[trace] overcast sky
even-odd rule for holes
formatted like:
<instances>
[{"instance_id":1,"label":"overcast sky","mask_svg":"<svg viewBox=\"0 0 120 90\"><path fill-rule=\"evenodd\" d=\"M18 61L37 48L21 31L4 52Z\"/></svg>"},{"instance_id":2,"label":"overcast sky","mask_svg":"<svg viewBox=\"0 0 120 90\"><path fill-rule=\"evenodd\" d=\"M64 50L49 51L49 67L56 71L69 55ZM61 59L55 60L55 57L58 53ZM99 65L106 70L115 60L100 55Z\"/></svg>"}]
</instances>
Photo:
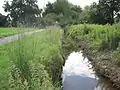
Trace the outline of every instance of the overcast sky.
<instances>
[{"instance_id":1,"label":"overcast sky","mask_svg":"<svg viewBox=\"0 0 120 90\"><path fill-rule=\"evenodd\" d=\"M70 2L74 4L75 5L79 5L83 8L87 5L89 5L93 2L98 2L98 0L67 0ZM56 0L38 0L38 5L41 9L42 8L45 6L46 3L47 5L48 1L53 2ZM4 3L5 0L0 0L0 13L5 14L6 14L3 9L2 7ZM9 1L11 0L7 0Z\"/></svg>"}]
</instances>

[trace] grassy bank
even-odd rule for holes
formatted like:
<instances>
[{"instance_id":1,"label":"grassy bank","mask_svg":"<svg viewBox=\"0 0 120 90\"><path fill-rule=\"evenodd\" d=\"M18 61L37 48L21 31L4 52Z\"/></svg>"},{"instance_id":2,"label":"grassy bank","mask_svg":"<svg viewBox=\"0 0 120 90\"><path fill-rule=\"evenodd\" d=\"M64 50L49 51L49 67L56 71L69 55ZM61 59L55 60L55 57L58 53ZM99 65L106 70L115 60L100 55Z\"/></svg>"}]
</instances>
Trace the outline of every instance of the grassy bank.
<instances>
[{"instance_id":1,"label":"grassy bank","mask_svg":"<svg viewBox=\"0 0 120 90\"><path fill-rule=\"evenodd\" d=\"M38 30L38 28L0 28L0 38L12 35L17 34L21 32L26 32L34 30Z\"/></svg>"},{"instance_id":2,"label":"grassy bank","mask_svg":"<svg viewBox=\"0 0 120 90\"><path fill-rule=\"evenodd\" d=\"M60 88L60 84L59 80L61 79L61 75L62 59L60 52L61 44L60 38L62 33L60 29L55 29L54 27L54 30L48 30L38 33L35 34L31 36L27 36L24 38L17 41L4 46L0 46L0 64L1 62L0 71L0 89L3 90L9 89L10 90L59 90Z\"/></svg>"},{"instance_id":3,"label":"grassy bank","mask_svg":"<svg viewBox=\"0 0 120 90\"><path fill-rule=\"evenodd\" d=\"M75 25L70 27L66 30L64 34L62 43L63 49L63 53L66 54L62 57L66 58L67 55L73 51L76 51L83 50L85 56L87 56L92 62L95 67L96 71L100 74L110 79L114 84L116 86L119 88L120 88L120 71L119 73L120 65L120 24L117 24L112 26L108 25L103 26L101 25Z\"/></svg>"}]
</instances>

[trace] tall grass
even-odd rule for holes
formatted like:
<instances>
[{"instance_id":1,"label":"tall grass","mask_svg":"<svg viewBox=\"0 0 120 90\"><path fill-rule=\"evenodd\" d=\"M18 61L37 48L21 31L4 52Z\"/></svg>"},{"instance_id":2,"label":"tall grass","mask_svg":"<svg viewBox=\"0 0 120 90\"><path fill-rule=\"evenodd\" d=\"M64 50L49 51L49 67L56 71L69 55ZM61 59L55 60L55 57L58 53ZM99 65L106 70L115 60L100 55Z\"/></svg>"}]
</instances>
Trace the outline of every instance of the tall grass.
<instances>
[{"instance_id":1,"label":"tall grass","mask_svg":"<svg viewBox=\"0 0 120 90\"><path fill-rule=\"evenodd\" d=\"M7 77L9 81L8 86L4 86L7 88L11 90L58 90L60 89L60 85L59 81L61 78L62 65L63 63L62 58L60 54L61 42L60 40L61 34L62 33L60 29L55 29L55 28L52 30L48 30L38 33L35 34L31 36L27 36L22 39L20 39L17 41L3 47L8 47L8 50L5 50L5 52L9 51L9 57L7 57L9 65L8 67L7 64L3 63L5 64L6 71L9 71ZM3 87L0 88L2 90L3 90ZM4 58L7 56L3 56ZM6 83L5 81L4 83Z\"/></svg>"},{"instance_id":2,"label":"tall grass","mask_svg":"<svg viewBox=\"0 0 120 90\"><path fill-rule=\"evenodd\" d=\"M71 26L69 30L71 36L73 36L75 38L81 38L89 40L93 45L94 48L100 50L106 50L104 49L111 50L116 50L118 48L120 40L120 26L119 26L120 24L117 24L112 26L108 25L103 26L101 25L81 25Z\"/></svg>"}]
</instances>

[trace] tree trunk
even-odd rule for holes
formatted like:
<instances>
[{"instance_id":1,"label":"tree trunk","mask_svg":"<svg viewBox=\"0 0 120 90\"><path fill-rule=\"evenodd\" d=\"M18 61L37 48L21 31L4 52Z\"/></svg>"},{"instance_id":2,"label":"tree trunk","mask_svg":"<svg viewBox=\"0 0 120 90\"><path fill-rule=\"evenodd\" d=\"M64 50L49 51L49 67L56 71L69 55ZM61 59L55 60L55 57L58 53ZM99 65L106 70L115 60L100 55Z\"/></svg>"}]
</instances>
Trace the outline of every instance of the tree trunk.
<instances>
[{"instance_id":1,"label":"tree trunk","mask_svg":"<svg viewBox=\"0 0 120 90\"><path fill-rule=\"evenodd\" d=\"M112 10L111 14L111 18L110 23L111 25L114 24L114 11Z\"/></svg>"}]
</instances>

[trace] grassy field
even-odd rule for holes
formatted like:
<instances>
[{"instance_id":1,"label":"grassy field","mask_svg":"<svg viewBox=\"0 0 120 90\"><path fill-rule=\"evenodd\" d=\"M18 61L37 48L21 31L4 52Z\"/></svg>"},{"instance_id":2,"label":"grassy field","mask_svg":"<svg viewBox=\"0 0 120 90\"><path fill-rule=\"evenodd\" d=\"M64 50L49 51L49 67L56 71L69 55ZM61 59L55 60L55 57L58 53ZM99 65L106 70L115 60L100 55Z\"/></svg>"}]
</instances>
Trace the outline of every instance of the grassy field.
<instances>
[{"instance_id":1,"label":"grassy field","mask_svg":"<svg viewBox=\"0 0 120 90\"><path fill-rule=\"evenodd\" d=\"M60 53L61 43L60 38L62 33L60 29L56 29L52 30L48 30L35 34L31 36L26 36L26 37L22 39L6 45L4 46L0 46L0 86L0 90L58 90L60 89L59 84L60 86L59 82L61 75L61 67L63 63L62 58Z\"/></svg>"},{"instance_id":2,"label":"grassy field","mask_svg":"<svg viewBox=\"0 0 120 90\"><path fill-rule=\"evenodd\" d=\"M33 30L40 30L37 28L0 28L0 38L3 37L9 36L12 35L17 34L21 32L25 32Z\"/></svg>"}]
</instances>

